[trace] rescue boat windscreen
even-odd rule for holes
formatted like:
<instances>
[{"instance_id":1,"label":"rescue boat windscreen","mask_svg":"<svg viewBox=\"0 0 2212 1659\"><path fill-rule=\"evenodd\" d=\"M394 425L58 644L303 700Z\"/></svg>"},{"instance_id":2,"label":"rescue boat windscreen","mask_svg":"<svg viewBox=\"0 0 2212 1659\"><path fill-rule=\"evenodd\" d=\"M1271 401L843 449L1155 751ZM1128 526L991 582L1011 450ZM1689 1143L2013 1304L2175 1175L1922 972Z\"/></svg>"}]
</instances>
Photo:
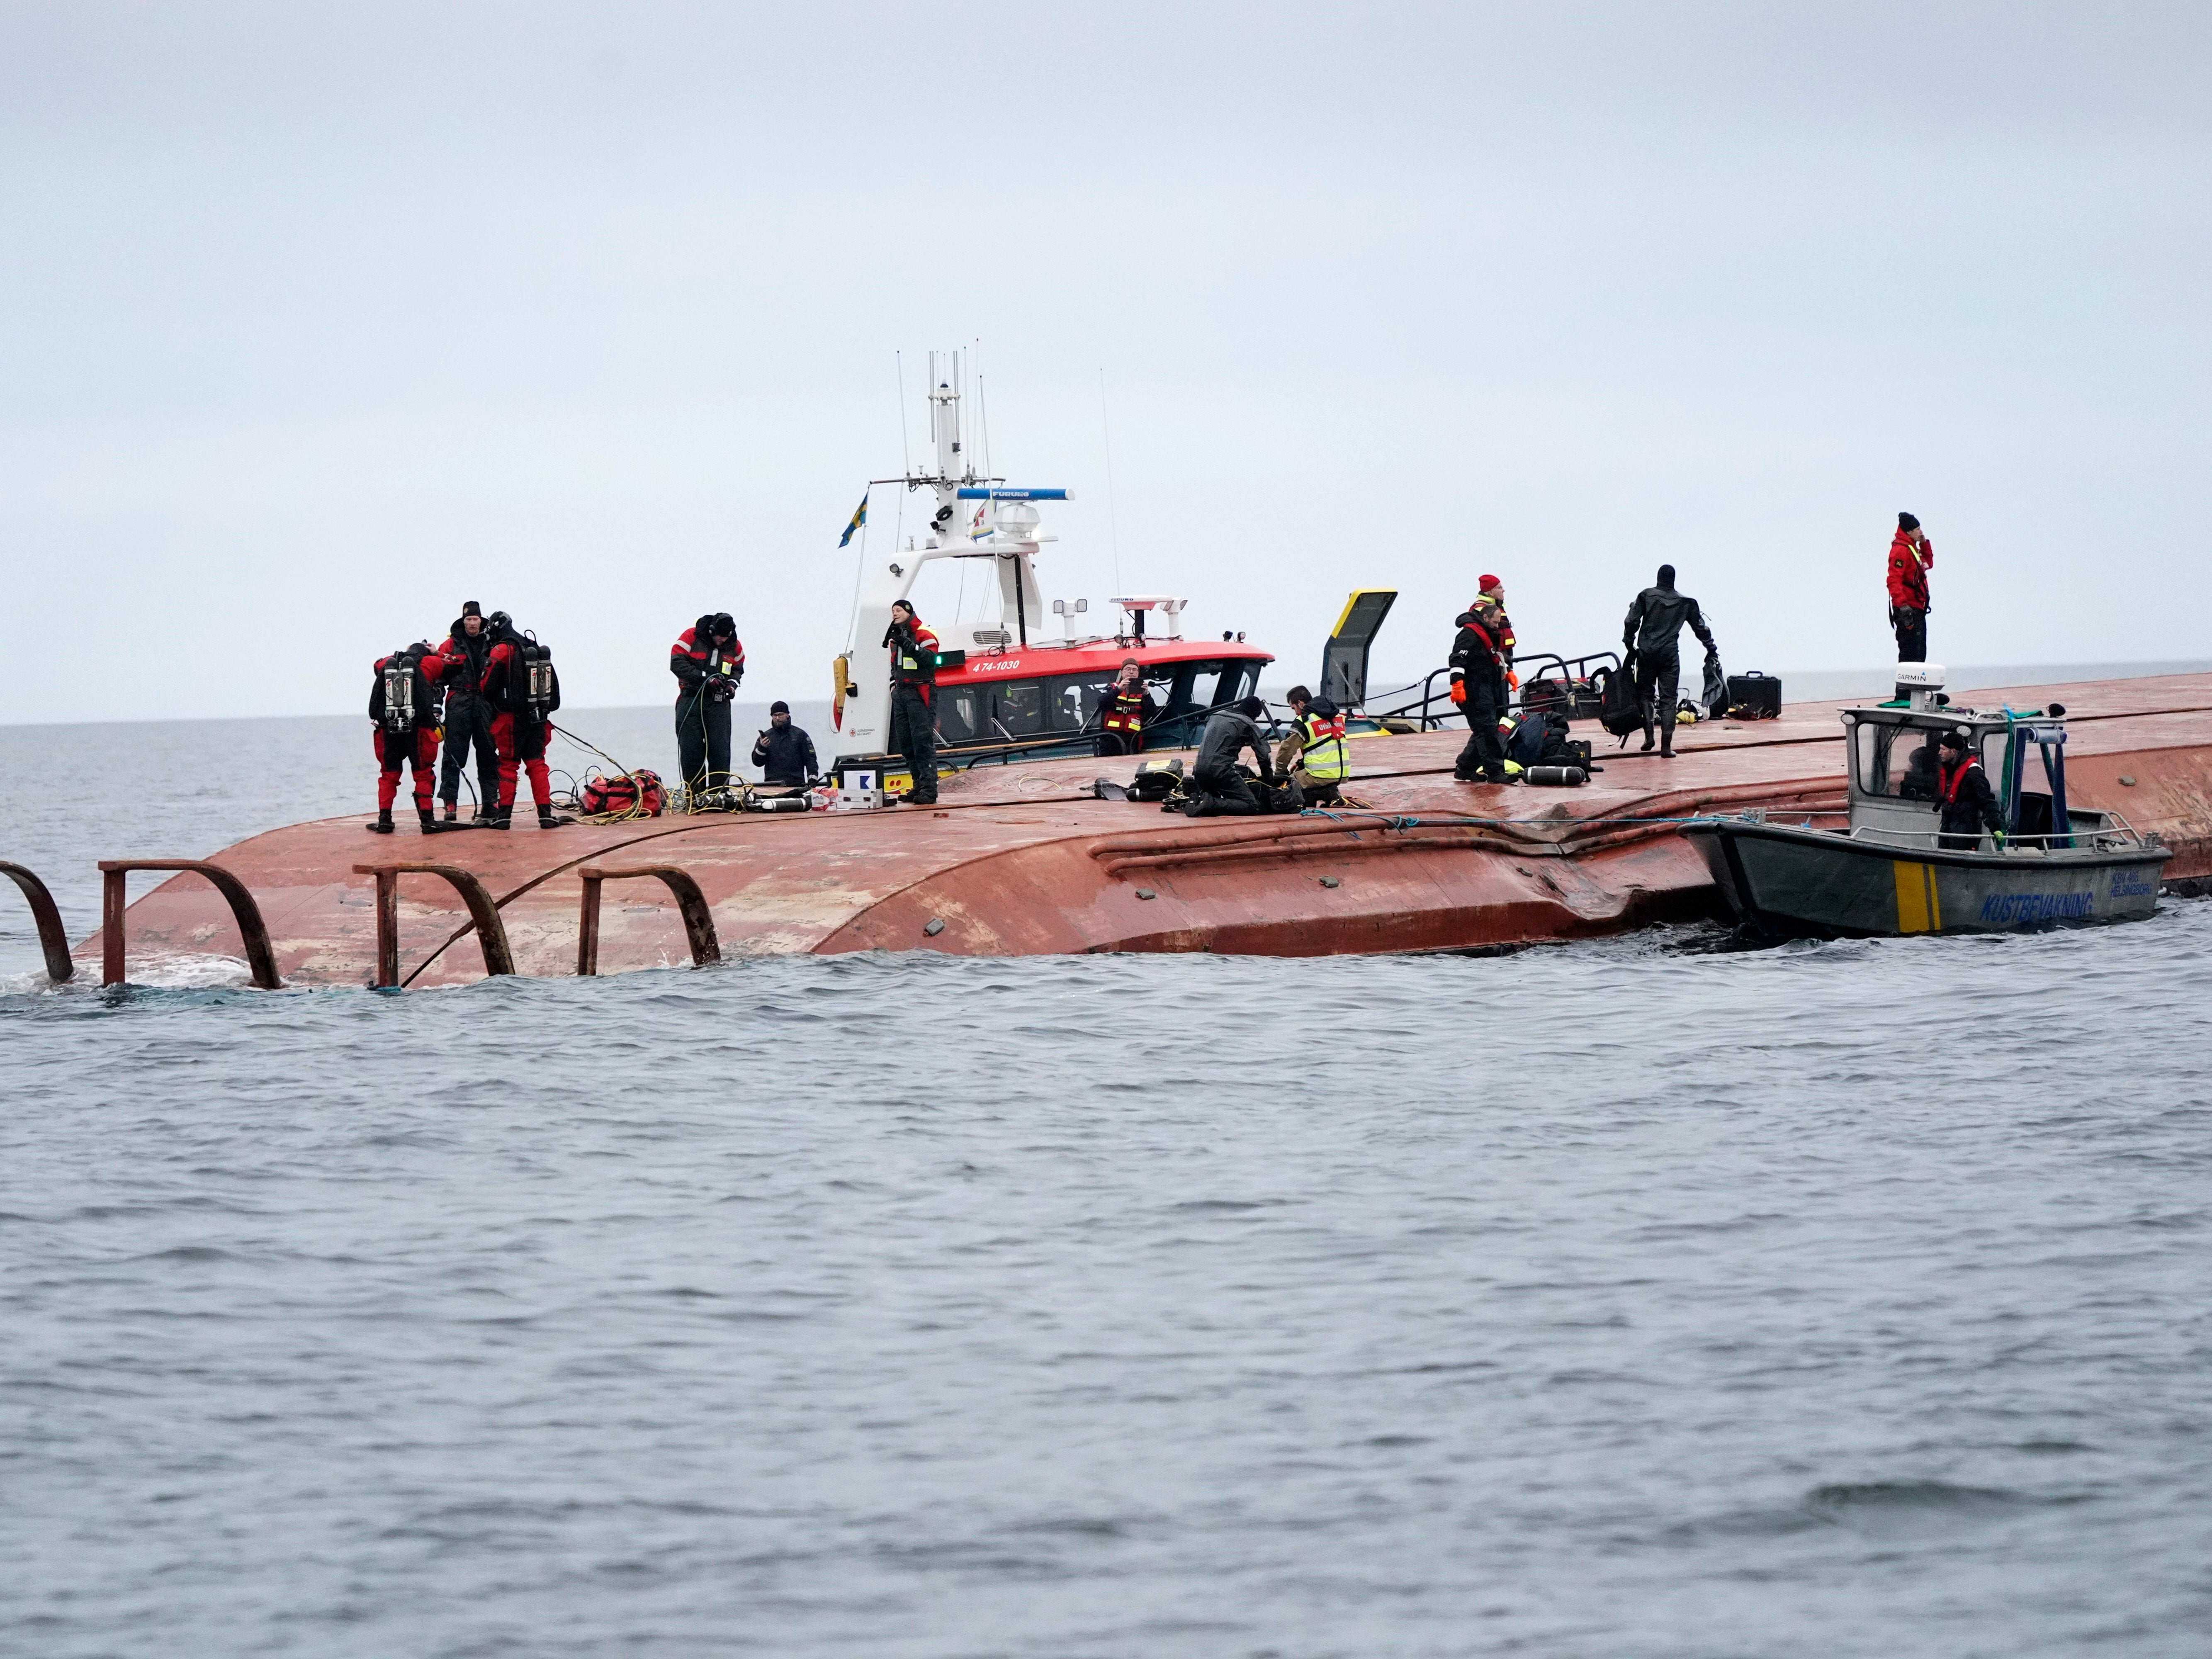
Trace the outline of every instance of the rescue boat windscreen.
<instances>
[{"instance_id":1,"label":"rescue boat windscreen","mask_svg":"<svg viewBox=\"0 0 2212 1659\"><path fill-rule=\"evenodd\" d=\"M1094 671L1091 673L1003 681L976 681L939 685L935 695L939 740L949 744L1030 738L1098 729L1100 705L1111 691L1114 671ZM1148 664L1144 672L1148 690L1164 705L1151 728L1163 738L1179 723L1188 725L1211 708L1254 693L1262 664L1254 658Z\"/></svg>"}]
</instances>

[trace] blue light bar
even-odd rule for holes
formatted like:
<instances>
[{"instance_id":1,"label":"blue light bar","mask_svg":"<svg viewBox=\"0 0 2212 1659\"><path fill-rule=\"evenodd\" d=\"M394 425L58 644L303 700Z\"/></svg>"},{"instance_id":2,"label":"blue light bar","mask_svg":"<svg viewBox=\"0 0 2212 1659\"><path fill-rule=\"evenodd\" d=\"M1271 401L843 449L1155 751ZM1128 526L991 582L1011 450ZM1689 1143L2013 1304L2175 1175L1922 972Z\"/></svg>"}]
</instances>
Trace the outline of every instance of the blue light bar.
<instances>
[{"instance_id":1,"label":"blue light bar","mask_svg":"<svg viewBox=\"0 0 2212 1659\"><path fill-rule=\"evenodd\" d=\"M1066 489L991 489L965 487L957 489L957 499L964 500L1022 501L1066 501L1068 497Z\"/></svg>"}]
</instances>

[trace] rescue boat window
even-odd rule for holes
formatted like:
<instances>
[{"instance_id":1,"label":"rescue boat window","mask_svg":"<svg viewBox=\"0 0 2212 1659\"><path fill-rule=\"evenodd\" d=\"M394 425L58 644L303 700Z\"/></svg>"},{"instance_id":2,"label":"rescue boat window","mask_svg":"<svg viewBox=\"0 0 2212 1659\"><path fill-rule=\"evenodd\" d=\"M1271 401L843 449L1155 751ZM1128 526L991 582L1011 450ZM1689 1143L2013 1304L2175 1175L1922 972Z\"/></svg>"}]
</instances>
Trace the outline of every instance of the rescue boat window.
<instances>
[{"instance_id":1,"label":"rescue boat window","mask_svg":"<svg viewBox=\"0 0 2212 1659\"><path fill-rule=\"evenodd\" d=\"M1881 727L1874 723L1860 720L1853 725L1853 763L1860 792L1870 794L1879 793L1876 779L1875 761L1876 742Z\"/></svg>"},{"instance_id":2,"label":"rescue boat window","mask_svg":"<svg viewBox=\"0 0 2212 1659\"><path fill-rule=\"evenodd\" d=\"M939 740L950 743L970 742L977 738L976 693L973 687L938 687L934 692L933 702Z\"/></svg>"},{"instance_id":3,"label":"rescue boat window","mask_svg":"<svg viewBox=\"0 0 2212 1659\"><path fill-rule=\"evenodd\" d=\"M1169 703L1162 716L1163 721L1206 710L1214 705L1210 694L1217 688L1218 683L1206 686L1206 700L1200 701L1200 681L1208 676L1219 676L1225 665L1222 661L1176 664Z\"/></svg>"},{"instance_id":4,"label":"rescue boat window","mask_svg":"<svg viewBox=\"0 0 2212 1659\"><path fill-rule=\"evenodd\" d=\"M1039 735L1044 728L1043 684L1038 681L1000 683L978 689L984 694L981 735L989 738L1006 736L1018 738Z\"/></svg>"},{"instance_id":5,"label":"rescue boat window","mask_svg":"<svg viewBox=\"0 0 2212 1659\"><path fill-rule=\"evenodd\" d=\"M1048 717L1052 731L1077 732L1097 725L1098 707L1110 689L1110 679L1063 678L1048 682L1049 693Z\"/></svg>"}]
</instances>

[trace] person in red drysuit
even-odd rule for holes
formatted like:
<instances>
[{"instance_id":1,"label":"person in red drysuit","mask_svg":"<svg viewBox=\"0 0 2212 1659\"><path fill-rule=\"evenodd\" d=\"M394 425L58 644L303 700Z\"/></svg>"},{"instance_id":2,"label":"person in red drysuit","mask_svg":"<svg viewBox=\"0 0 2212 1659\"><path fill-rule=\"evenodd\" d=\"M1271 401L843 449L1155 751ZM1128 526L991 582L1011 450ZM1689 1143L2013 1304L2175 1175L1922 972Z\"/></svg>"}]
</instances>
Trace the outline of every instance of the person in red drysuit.
<instances>
[{"instance_id":1,"label":"person in red drysuit","mask_svg":"<svg viewBox=\"0 0 2212 1659\"><path fill-rule=\"evenodd\" d=\"M368 713L374 725L374 746L380 765L377 820L366 827L374 833L394 834L393 810L402 765L412 765L414 796L422 833L436 833L441 829L433 811L434 787L441 732L434 683L447 669L447 660L426 641L417 641L377 659Z\"/></svg>"},{"instance_id":2,"label":"person in red drysuit","mask_svg":"<svg viewBox=\"0 0 2212 1659\"><path fill-rule=\"evenodd\" d=\"M1926 617L1930 606L1927 573L1933 564L1932 543L1923 532L1915 514L1901 511L1888 555L1887 578L1890 618L1896 635L1899 662L1925 662L1927 656Z\"/></svg>"},{"instance_id":3,"label":"person in red drysuit","mask_svg":"<svg viewBox=\"0 0 2212 1659\"><path fill-rule=\"evenodd\" d=\"M548 648L514 629L510 617L502 611L489 619L494 642L488 653L481 690L493 712L492 733L499 759L499 798L494 830L510 830L520 770L527 770L540 829L553 829L574 822L553 811L550 775L544 758L553 726L550 715L560 707L559 684Z\"/></svg>"}]
</instances>

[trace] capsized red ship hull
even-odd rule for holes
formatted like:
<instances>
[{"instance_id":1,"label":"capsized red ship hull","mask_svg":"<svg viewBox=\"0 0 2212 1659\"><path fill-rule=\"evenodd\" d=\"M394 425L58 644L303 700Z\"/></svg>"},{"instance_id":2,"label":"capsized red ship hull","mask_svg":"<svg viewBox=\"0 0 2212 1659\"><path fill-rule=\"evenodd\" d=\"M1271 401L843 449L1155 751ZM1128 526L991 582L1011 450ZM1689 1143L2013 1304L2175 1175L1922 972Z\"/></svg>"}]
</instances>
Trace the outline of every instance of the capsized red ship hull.
<instances>
[{"instance_id":1,"label":"capsized red ship hull","mask_svg":"<svg viewBox=\"0 0 2212 1659\"><path fill-rule=\"evenodd\" d=\"M1494 947L1594 935L1718 913L1704 860L1664 820L1753 806L1838 822L1845 763L1836 703L1791 704L1777 721L1685 727L1675 757L1604 752L1602 775L1579 790L1459 785L1449 774L1464 732L1370 737L1354 743L1352 793L1368 809L1322 817L1195 819L1091 796L1094 777L1127 777L1132 763L1086 758L989 766L944 780L939 807L852 814L711 815L558 830L371 837L358 816L301 824L249 839L212 856L258 899L287 985L370 984L376 962L374 884L356 864L433 860L470 869L497 899L519 973L556 976L575 973L583 866L677 865L699 882L726 957L884 950L973 955L1204 951L1293 956ZM2212 674L1960 693L1960 703L2031 707L2058 696L2069 708L2069 786L2078 804L2118 811L2174 848L2167 880L2212 877ZM484 975L465 907L452 889L431 876L401 878L400 978L418 988L469 982ZM200 877L167 880L128 908L129 956L237 954L240 939L226 904ZM683 963L690 959L677 905L658 882L607 887L599 946L600 973ZM102 942L96 933L76 954L96 963Z\"/></svg>"}]
</instances>

